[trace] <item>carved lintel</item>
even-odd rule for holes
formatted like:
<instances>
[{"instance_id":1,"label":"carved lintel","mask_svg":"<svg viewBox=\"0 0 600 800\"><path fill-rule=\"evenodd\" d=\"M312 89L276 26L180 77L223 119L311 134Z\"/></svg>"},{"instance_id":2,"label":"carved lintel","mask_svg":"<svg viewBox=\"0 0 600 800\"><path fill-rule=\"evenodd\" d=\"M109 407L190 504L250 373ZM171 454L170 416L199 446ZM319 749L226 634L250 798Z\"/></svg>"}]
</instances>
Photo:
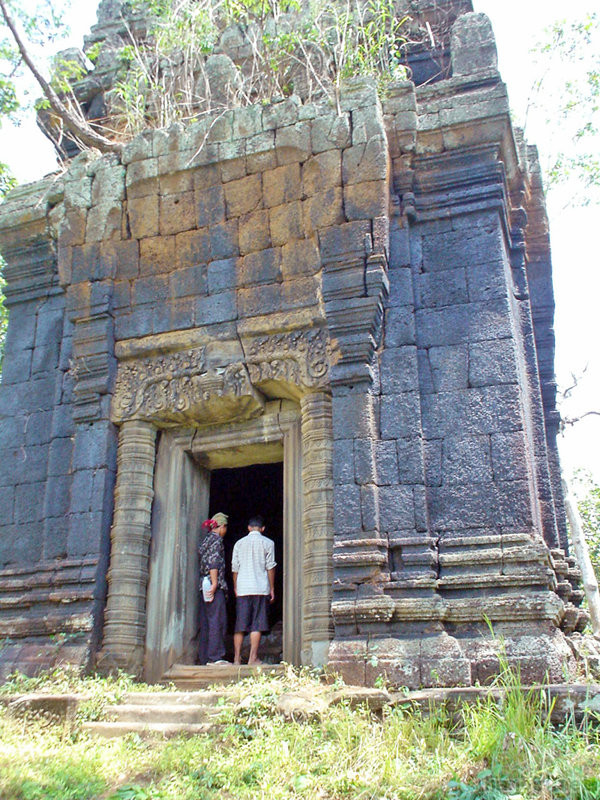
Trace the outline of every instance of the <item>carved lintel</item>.
<instances>
[{"instance_id":1,"label":"carved lintel","mask_svg":"<svg viewBox=\"0 0 600 800\"><path fill-rule=\"evenodd\" d=\"M207 366L205 348L201 347L189 350L122 362L118 369L116 387L112 408L113 421L120 422L129 419L135 419L175 424L195 423L208 424L224 421L248 419L261 413L264 407L264 398L253 387L246 367L241 361L221 367Z\"/></svg>"},{"instance_id":2,"label":"carved lintel","mask_svg":"<svg viewBox=\"0 0 600 800\"><path fill-rule=\"evenodd\" d=\"M270 381L281 381L305 389L325 388L328 384L330 365L330 347L326 330L320 328L309 330L300 330L255 337L244 342L247 366L252 383L256 385Z\"/></svg>"}]
</instances>

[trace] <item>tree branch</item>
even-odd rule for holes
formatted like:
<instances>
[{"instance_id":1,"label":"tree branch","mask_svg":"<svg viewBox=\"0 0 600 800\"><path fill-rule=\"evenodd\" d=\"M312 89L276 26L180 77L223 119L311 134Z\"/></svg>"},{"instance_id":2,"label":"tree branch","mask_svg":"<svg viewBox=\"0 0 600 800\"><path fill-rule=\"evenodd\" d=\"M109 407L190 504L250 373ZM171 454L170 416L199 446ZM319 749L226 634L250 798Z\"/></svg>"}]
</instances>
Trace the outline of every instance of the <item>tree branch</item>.
<instances>
[{"instance_id":1,"label":"tree branch","mask_svg":"<svg viewBox=\"0 0 600 800\"><path fill-rule=\"evenodd\" d=\"M96 148L102 152L119 152L123 146L119 143L111 140L95 132L85 120L79 120L60 99L52 87L37 68L20 36L15 24L8 10L5 0L0 0L0 9L5 22L11 33L16 43L23 60L40 86L53 111L63 120L65 127L85 145Z\"/></svg>"}]
</instances>

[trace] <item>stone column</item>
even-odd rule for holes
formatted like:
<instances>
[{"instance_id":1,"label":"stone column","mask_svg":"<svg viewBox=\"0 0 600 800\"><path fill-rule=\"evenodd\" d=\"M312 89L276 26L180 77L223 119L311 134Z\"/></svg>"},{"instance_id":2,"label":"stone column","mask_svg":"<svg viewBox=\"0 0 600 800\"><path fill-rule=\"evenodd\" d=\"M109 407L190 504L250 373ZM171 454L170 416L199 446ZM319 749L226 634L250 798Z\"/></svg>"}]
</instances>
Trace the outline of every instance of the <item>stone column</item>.
<instances>
[{"instance_id":1,"label":"stone column","mask_svg":"<svg viewBox=\"0 0 600 800\"><path fill-rule=\"evenodd\" d=\"M108 576L108 599L106 604L103 648L98 662L105 667L119 667L138 675L142 668L146 630L146 600L151 526L151 508L153 497L153 481L156 431L150 423L133 420L125 422L120 426L117 459L117 475L114 518L111 533L111 552Z\"/></svg>"},{"instance_id":2,"label":"stone column","mask_svg":"<svg viewBox=\"0 0 600 800\"><path fill-rule=\"evenodd\" d=\"M329 644L333 634L331 607L332 600L333 500L332 440L332 411L330 395L324 392L315 392L304 395L301 400L304 502L303 516L304 544L303 572L304 578L303 643L302 662L318 666L326 663Z\"/></svg>"}]
</instances>

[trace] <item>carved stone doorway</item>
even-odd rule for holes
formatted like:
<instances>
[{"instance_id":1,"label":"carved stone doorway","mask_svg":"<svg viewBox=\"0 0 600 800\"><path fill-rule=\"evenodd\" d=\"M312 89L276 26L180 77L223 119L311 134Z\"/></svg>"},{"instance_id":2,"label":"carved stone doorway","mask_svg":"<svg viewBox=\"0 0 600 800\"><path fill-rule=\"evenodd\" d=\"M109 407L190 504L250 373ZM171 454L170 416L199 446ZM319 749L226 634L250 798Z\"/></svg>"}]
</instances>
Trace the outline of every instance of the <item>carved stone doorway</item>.
<instances>
[{"instance_id":1,"label":"carved stone doorway","mask_svg":"<svg viewBox=\"0 0 600 800\"><path fill-rule=\"evenodd\" d=\"M276 462L211 470L210 476L209 514L221 510L229 515L228 533L224 541L226 560L229 569L234 544L247 534L247 523L250 516L260 514L265 520L265 535L274 542L277 565L275 579L275 602L269 606L270 633L262 638L260 657L266 663L277 663L282 660L283 604L284 579L287 575L287 566L284 560L283 513L283 462ZM235 628L236 606L231 575L228 568L227 577L230 588L228 606L228 635L226 639L226 659L233 660L233 633ZM245 637L242 653L243 661L249 652L249 637Z\"/></svg>"},{"instance_id":2,"label":"carved stone doorway","mask_svg":"<svg viewBox=\"0 0 600 800\"><path fill-rule=\"evenodd\" d=\"M148 587L144 676L147 681L158 681L174 663L194 664L196 656L196 637L198 625L198 575L197 546L200 524L214 508L209 504L211 471L247 467L253 465L283 462L283 559L286 567L283 585L283 660L300 665L302 644L303 560L302 489L302 455L299 409L287 401L285 413L267 414L251 422L218 426L201 430L162 430L158 444L155 474Z\"/></svg>"}]
</instances>

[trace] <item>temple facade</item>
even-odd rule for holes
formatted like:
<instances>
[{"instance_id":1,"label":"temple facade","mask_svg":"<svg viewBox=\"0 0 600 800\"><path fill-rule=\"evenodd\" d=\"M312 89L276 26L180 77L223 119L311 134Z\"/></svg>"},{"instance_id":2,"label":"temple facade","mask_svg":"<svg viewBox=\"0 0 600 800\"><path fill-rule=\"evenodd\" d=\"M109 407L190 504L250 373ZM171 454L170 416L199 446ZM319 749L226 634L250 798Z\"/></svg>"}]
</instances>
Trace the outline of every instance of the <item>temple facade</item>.
<instances>
[{"instance_id":1,"label":"temple facade","mask_svg":"<svg viewBox=\"0 0 600 800\"><path fill-rule=\"evenodd\" d=\"M64 172L14 190L0 207L0 250L4 258L9 319L0 395L0 672L33 671L65 660L102 669L122 668L153 682L176 663L194 664L198 616L197 542L201 520L235 501L240 520L230 520L230 536L254 508L256 466L281 465L270 527L277 539L281 585L279 659L298 665L328 666L350 682L371 685L379 675L405 687L470 685L488 680L497 670L501 648L526 681L562 681L574 665L567 635L585 624L574 561L569 555L559 475L554 373L553 296L547 219L537 154L513 129L490 24L467 3L441 3L452 30L435 72L431 52L413 53L410 79L392 83L381 97L373 80L353 77L343 84L337 103L294 96L206 115L195 123L145 131L126 144L120 154L79 153ZM103 2L95 36L111 27L114 3ZM244 490L216 495L216 474L225 487L244 478Z\"/></svg>"}]
</instances>

